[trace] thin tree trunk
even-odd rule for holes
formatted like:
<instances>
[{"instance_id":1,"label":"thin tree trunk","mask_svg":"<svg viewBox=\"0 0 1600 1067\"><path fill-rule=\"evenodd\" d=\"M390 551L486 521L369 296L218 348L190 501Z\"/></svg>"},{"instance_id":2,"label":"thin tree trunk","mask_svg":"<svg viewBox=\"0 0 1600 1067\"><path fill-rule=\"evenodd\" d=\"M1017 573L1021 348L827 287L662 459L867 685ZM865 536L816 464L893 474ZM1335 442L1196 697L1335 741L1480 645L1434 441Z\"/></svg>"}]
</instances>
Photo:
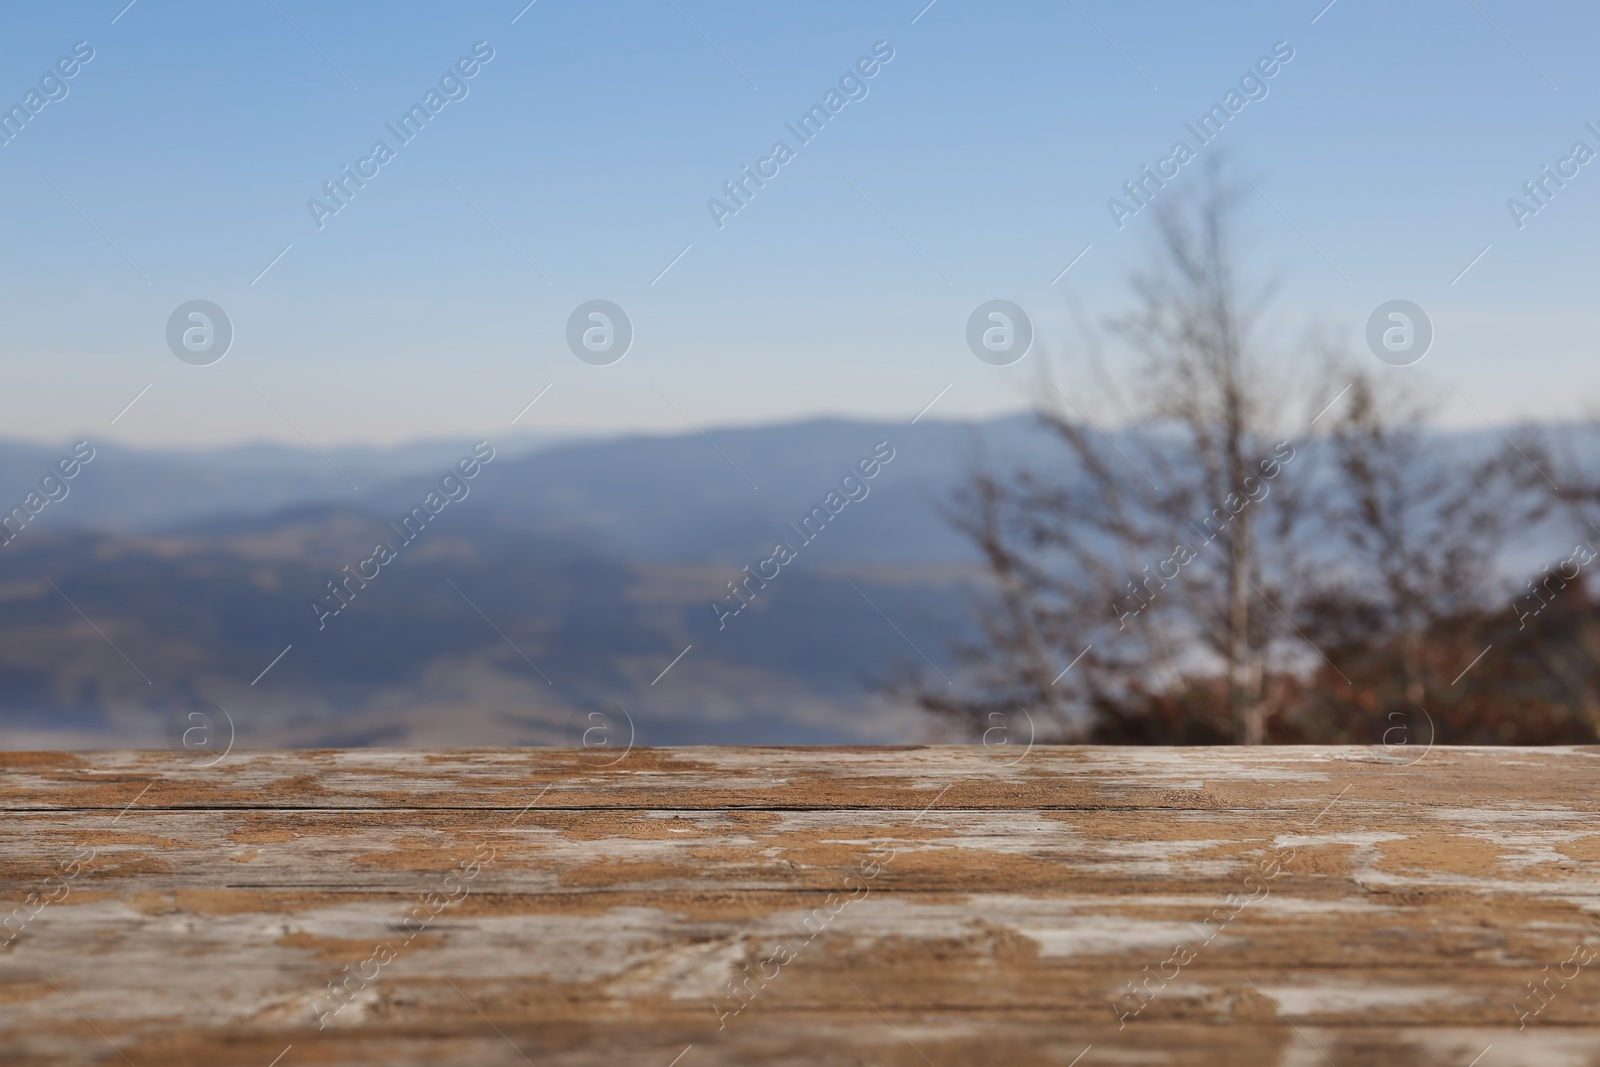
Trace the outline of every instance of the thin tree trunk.
<instances>
[{"instance_id":1,"label":"thin tree trunk","mask_svg":"<svg viewBox=\"0 0 1600 1067\"><path fill-rule=\"evenodd\" d=\"M1249 628L1250 618L1249 579L1251 559L1250 523L1246 513L1238 517L1230 547L1229 602L1229 703L1237 744L1261 745L1265 740L1264 710L1255 684Z\"/></svg>"}]
</instances>

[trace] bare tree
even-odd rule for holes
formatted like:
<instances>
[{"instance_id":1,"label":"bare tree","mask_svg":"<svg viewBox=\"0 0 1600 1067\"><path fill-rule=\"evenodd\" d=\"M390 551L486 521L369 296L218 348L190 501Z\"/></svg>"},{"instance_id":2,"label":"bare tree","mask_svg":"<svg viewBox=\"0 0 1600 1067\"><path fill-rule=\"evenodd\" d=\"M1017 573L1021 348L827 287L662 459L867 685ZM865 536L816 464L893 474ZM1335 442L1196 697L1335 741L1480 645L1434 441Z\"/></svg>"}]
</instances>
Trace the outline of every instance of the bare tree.
<instances>
[{"instance_id":1,"label":"bare tree","mask_svg":"<svg viewBox=\"0 0 1600 1067\"><path fill-rule=\"evenodd\" d=\"M1529 486L1531 472L1511 447L1462 454L1463 440L1427 429L1428 406L1413 391L1392 383L1382 392L1374 374L1343 364L1332 369L1348 382L1344 399L1326 424L1327 476L1319 490L1315 525L1319 547L1302 582L1296 624L1327 655L1337 677L1307 688L1297 717L1322 716L1320 724L1301 723L1306 734L1353 741L1391 712L1430 708L1445 714L1463 692L1450 684L1485 644L1480 640L1505 604L1494 595L1508 584L1496 572L1510 536L1543 518L1548 506Z\"/></svg>"},{"instance_id":2,"label":"bare tree","mask_svg":"<svg viewBox=\"0 0 1600 1067\"><path fill-rule=\"evenodd\" d=\"M1214 175L1198 196L1157 214L1151 263L1133 278L1131 312L1087 331L1080 361L1095 388L1066 392L1044 375L1038 417L1063 452L1051 470L1027 464L1003 476L979 466L947 515L981 552L992 582L980 608L982 638L957 650L966 668L958 686L911 686L920 705L979 734L1020 708L1040 712L1055 740L1184 743L1387 740L1395 711L1424 710L1446 741L1573 741L1600 737L1600 615L1578 572L1600 556L1582 543L1511 603L1502 567L1509 542L1559 510L1600 536L1600 482L1530 442L1524 448L1430 430L1426 407L1394 372L1343 361L1325 343L1275 347L1262 339L1265 302L1244 288L1233 243L1238 199ZM1111 376L1101 351L1109 336L1138 355L1133 375ZM1293 370L1314 389L1293 388ZM1498 658L1476 667L1489 647Z\"/></svg>"},{"instance_id":3,"label":"bare tree","mask_svg":"<svg viewBox=\"0 0 1600 1067\"><path fill-rule=\"evenodd\" d=\"M1138 732L1140 716L1171 719L1180 739L1262 743L1270 719L1288 697L1275 682L1280 661L1302 654L1270 594L1294 569L1295 531L1305 512L1303 490L1295 485L1307 462L1285 477L1298 452L1290 439L1283 385L1271 367L1294 353L1262 353L1258 332L1263 303L1242 291L1233 244L1238 196L1213 174L1199 199L1172 203L1157 215L1155 248L1149 266L1133 278L1134 309L1108 327L1141 358L1136 384L1125 392L1103 371L1099 331L1089 331L1089 364L1100 367L1099 387L1076 400L1047 381L1041 419L1066 450L1063 468L1047 476L1027 468L1006 479L978 472L953 512L954 520L980 550L994 580L994 595L981 614L985 641L958 650L969 669L966 688L954 693L930 685L915 691L922 706L980 731L996 710L1023 707L1041 710L1061 737L1083 737L1091 722L1128 719L1108 732ZM1085 408L1138 430L1110 436Z\"/></svg>"},{"instance_id":4,"label":"bare tree","mask_svg":"<svg viewBox=\"0 0 1600 1067\"><path fill-rule=\"evenodd\" d=\"M1510 444L1516 469L1532 471L1529 484L1574 543L1568 551L1565 542L1557 542L1560 555L1517 589L1508 609L1516 618L1518 635L1531 630L1543 639L1529 643L1528 654L1560 687L1561 699L1592 736L1585 740L1600 739L1600 613L1588 592L1600 554L1600 479L1578 455L1600 435L1600 417L1591 416L1586 422L1567 428L1567 433L1522 434L1522 444ZM1541 519L1545 513L1541 508L1532 517Z\"/></svg>"}]
</instances>

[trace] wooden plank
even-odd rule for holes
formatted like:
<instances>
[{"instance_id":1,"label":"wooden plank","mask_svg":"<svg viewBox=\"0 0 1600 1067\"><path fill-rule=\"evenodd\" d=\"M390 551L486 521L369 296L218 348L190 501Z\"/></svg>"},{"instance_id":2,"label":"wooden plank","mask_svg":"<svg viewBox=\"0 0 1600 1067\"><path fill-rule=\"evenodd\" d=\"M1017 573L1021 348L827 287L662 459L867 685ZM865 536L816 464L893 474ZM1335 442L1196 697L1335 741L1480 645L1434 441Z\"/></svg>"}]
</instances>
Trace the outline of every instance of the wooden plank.
<instances>
[{"instance_id":1,"label":"wooden plank","mask_svg":"<svg viewBox=\"0 0 1600 1067\"><path fill-rule=\"evenodd\" d=\"M0 1061L7 1063L278 1064L644 1064L685 1067L743 1063L1096 1064L1430 1065L1600 1065L1600 955L1600 822L1594 817L1598 748L1401 750L1394 748L1130 749L1036 747L1026 752L974 748L637 750L603 757L574 750L239 752L206 769L157 753L0 753L0 941Z\"/></svg>"}]
</instances>

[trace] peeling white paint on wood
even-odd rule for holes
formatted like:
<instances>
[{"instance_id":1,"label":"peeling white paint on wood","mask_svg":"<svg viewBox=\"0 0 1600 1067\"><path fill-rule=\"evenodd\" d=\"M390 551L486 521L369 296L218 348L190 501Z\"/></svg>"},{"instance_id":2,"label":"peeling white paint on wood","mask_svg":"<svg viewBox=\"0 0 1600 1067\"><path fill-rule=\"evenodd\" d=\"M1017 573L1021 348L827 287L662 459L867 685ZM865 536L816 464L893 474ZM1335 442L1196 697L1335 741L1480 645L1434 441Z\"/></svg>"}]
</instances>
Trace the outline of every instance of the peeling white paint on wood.
<instances>
[{"instance_id":1,"label":"peeling white paint on wood","mask_svg":"<svg viewBox=\"0 0 1600 1067\"><path fill-rule=\"evenodd\" d=\"M1361 748L1122 749L1037 747L1018 763L968 748L639 750L607 769L570 750L242 752L203 772L158 753L0 754L0 915L27 902L79 847L96 850L63 897L37 911L0 955L0 1063L267 1064L292 1044L281 1064L615 1064L691 1067L746 1063L1017 1064L1096 1064L1292 1065L1463 1067L1492 1043L1480 1067L1600 1067L1600 963L1580 971L1520 1033L1513 1003L1586 939L1600 947L1584 916L1600 912L1599 749L1432 749L1419 764ZM495 857L409 941L401 924L481 845ZM1182 945L1195 953L1123 1027L1113 1004ZM400 947L319 1031L332 983L361 970L381 943ZM864 874L873 854L892 857L874 877ZM1279 876L1261 881L1263 862L1276 855ZM1253 883L1267 892L1231 911Z\"/></svg>"}]
</instances>

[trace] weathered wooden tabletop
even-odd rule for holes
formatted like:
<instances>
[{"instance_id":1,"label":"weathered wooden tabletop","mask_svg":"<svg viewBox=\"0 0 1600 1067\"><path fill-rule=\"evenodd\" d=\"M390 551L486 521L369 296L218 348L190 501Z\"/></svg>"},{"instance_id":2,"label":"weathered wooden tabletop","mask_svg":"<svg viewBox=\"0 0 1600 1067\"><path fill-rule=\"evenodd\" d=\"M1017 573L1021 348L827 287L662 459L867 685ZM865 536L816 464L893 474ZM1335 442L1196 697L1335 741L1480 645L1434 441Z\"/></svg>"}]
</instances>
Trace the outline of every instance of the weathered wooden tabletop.
<instances>
[{"instance_id":1,"label":"weathered wooden tabletop","mask_svg":"<svg viewBox=\"0 0 1600 1067\"><path fill-rule=\"evenodd\" d=\"M0 1062L303 1067L314 1064L633 1064L686 1067L738 1064L981 1064L1581 1067L1600 1063L1600 833L1595 814L1600 748L1429 750L1351 748L1175 749L893 749L655 749L608 756L578 750L238 752L207 768L161 753L0 753L3 799Z\"/></svg>"}]
</instances>

